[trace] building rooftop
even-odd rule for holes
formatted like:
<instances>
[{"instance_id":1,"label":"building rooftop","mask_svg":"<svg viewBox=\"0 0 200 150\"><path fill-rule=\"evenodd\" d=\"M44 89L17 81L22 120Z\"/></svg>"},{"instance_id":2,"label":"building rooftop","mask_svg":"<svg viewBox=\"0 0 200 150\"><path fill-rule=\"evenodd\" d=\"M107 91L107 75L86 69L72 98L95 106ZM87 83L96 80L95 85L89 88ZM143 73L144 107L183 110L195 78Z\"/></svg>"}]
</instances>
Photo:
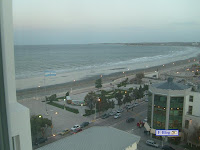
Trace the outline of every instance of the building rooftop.
<instances>
[{"instance_id":1,"label":"building rooftop","mask_svg":"<svg viewBox=\"0 0 200 150\"><path fill-rule=\"evenodd\" d=\"M169 77L167 81L165 82L154 84L152 84L152 86L158 88L159 89L174 90L183 90L191 88L190 87L179 83L173 82L173 78Z\"/></svg>"},{"instance_id":2,"label":"building rooftop","mask_svg":"<svg viewBox=\"0 0 200 150\"><path fill-rule=\"evenodd\" d=\"M36 150L67 150L65 149L74 150L123 150L137 142L138 143L140 139L140 137L112 127L108 127L102 126L103 127L94 126L76 134L67 137L47 145L39 148Z\"/></svg>"}]
</instances>

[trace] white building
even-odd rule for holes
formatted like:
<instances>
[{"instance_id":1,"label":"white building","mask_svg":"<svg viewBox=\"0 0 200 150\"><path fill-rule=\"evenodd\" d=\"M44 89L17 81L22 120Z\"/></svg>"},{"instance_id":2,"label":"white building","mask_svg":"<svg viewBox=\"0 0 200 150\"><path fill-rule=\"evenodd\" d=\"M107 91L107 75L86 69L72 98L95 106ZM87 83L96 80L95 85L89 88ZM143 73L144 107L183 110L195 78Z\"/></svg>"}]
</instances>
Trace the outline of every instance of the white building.
<instances>
[{"instance_id":1,"label":"white building","mask_svg":"<svg viewBox=\"0 0 200 150\"><path fill-rule=\"evenodd\" d=\"M16 98L15 75L14 54L13 31L12 7L12 0L0 0L0 37L0 63L1 74L0 76L1 84L0 82L1 95L0 106L1 104L0 123L0 149L5 150L32 150L31 134L30 125L30 118L29 109L28 109L17 102Z\"/></svg>"},{"instance_id":2,"label":"white building","mask_svg":"<svg viewBox=\"0 0 200 150\"><path fill-rule=\"evenodd\" d=\"M137 150L137 145L140 141L140 137L112 127L101 126L95 126L90 128L89 128L78 133L65 138L59 140L47 145L37 149L38 150L67 150L65 149L74 150Z\"/></svg>"},{"instance_id":3,"label":"white building","mask_svg":"<svg viewBox=\"0 0 200 150\"><path fill-rule=\"evenodd\" d=\"M192 88L178 83L173 82L173 78L168 78L168 81L163 83L153 84L149 86L149 93L148 116L148 122L145 126L148 131L150 131L155 137L155 129L179 129L179 136L175 138L176 137L164 138L167 140L178 140L176 139L182 140L186 139L189 143L189 138L188 138L192 132L193 128L194 125L200 127L200 93L198 92L191 91Z\"/></svg>"}]
</instances>

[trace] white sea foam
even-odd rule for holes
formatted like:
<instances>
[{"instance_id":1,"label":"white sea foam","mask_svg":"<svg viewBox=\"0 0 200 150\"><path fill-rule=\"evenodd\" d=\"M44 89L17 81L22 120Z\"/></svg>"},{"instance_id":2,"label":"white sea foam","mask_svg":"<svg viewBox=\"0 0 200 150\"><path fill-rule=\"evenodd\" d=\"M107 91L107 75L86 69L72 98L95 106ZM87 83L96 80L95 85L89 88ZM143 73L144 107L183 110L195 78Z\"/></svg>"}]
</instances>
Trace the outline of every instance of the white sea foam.
<instances>
[{"instance_id":1,"label":"white sea foam","mask_svg":"<svg viewBox=\"0 0 200 150\"><path fill-rule=\"evenodd\" d=\"M96 75L104 74L108 74L117 72L137 69L155 66L179 60L181 60L196 56L200 53L200 49L193 47L155 47L150 47L150 50L145 51L149 54L141 53L143 47L139 47L140 51L137 50L137 47L132 50L132 47L124 47L129 49L125 51L127 54L123 56L123 53L119 53L124 49L115 50L116 46L115 45L113 49L108 56L103 54L106 52L99 52L99 49L93 55L87 56L87 52L89 55L92 51L86 51L86 54L82 53L79 49L76 53L81 52L80 56L74 57L78 54L72 56L74 58L68 57L66 58L61 55L65 55L65 51L61 51L59 56L56 56L55 52L53 56L49 56L52 60L51 62L47 62L48 58L39 55L40 54L35 53L41 60L44 57L44 62L40 61L36 56L33 60L33 65L30 64L30 67L25 68L21 67L19 62L24 58L17 59L17 67L16 69L18 72L16 76L17 80L17 89L23 89L27 88L36 87L40 84L42 86L44 78L44 70L52 70L57 72L57 76L52 78L48 78L48 85L54 84L58 84L66 82L70 82L74 80L77 80L85 78ZM114 54L116 50L119 54ZM81 58L83 54L85 58ZM144 52L145 50L147 47L144 47ZM152 49L158 49L155 51ZM20 73L19 70L23 70ZM19 57L22 55L17 55Z\"/></svg>"}]
</instances>

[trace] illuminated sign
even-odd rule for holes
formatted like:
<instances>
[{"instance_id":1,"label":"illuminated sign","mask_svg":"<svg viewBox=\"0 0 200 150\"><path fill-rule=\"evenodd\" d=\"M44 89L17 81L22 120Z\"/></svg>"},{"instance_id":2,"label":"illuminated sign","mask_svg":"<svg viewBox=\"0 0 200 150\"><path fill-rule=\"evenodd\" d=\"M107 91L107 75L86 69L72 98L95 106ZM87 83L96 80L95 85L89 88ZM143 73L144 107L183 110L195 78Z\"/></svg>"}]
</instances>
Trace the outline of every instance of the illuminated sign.
<instances>
[{"instance_id":1,"label":"illuminated sign","mask_svg":"<svg viewBox=\"0 0 200 150\"><path fill-rule=\"evenodd\" d=\"M179 130L156 130L156 136L179 136Z\"/></svg>"},{"instance_id":2,"label":"illuminated sign","mask_svg":"<svg viewBox=\"0 0 200 150\"><path fill-rule=\"evenodd\" d=\"M56 76L56 71L46 71L44 72L46 77L49 76Z\"/></svg>"}]
</instances>

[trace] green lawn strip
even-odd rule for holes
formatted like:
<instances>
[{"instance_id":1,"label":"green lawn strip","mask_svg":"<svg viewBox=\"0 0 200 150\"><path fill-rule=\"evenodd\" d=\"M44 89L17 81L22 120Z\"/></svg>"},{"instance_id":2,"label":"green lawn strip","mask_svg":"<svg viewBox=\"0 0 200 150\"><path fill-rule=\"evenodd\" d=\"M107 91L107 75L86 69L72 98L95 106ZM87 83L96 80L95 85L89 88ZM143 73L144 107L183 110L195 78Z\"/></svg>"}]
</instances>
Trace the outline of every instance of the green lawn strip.
<instances>
[{"instance_id":1,"label":"green lawn strip","mask_svg":"<svg viewBox=\"0 0 200 150\"><path fill-rule=\"evenodd\" d=\"M67 97L63 96L61 97L57 97L56 99L58 102L58 99L65 99Z\"/></svg>"},{"instance_id":2,"label":"green lawn strip","mask_svg":"<svg viewBox=\"0 0 200 150\"><path fill-rule=\"evenodd\" d=\"M79 110L75 108L70 108L72 107L65 106L65 110L78 114L79 112ZM48 102L47 104L54 106L59 108L64 109L64 106L60 104L58 104L54 102Z\"/></svg>"}]
</instances>

